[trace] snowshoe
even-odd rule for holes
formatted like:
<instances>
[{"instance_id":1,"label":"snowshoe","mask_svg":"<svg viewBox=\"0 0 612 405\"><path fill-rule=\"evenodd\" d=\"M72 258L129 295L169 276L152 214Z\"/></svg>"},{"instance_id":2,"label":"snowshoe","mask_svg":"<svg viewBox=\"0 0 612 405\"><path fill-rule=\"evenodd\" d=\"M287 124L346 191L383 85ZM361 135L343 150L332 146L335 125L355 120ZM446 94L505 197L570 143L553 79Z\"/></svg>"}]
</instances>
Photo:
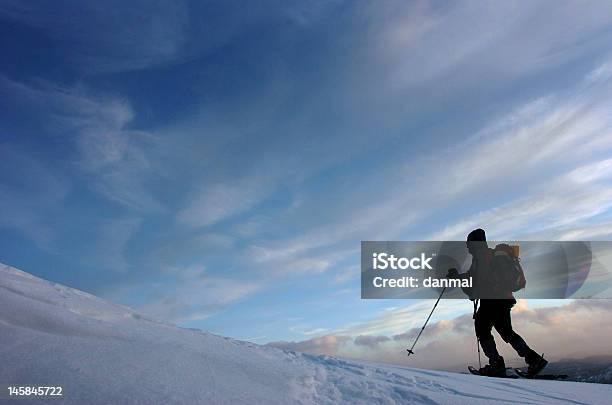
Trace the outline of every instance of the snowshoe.
<instances>
[{"instance_id":1,"label":"snowshoe","mask_svg":"<svg viewBox=\"0 0 612 405\"><path fill-rule=\"evenodd\" d=\"M514 369L515 373L519 376L523 378L530 379L553 380L564 380L568 378L568 375L564 374L542 374L530 375L526 372L522 370L517 368L518 369Z\"/></svg>"},{"instance_id":2,"label":"snowshoe","mask_svg":"<svg viewBox=\"0 0 612 405\"><path fill-rule=\"evenodd\" d=\"M499 374L494 376L481 374L480 370L472 366L468 366L468 369L470 373L475 375L502 378L508 378L515 379L520 378L516 375L510 374L506 374L504 369L504 374L499 373Z\"/></svg>"}]
</instances>

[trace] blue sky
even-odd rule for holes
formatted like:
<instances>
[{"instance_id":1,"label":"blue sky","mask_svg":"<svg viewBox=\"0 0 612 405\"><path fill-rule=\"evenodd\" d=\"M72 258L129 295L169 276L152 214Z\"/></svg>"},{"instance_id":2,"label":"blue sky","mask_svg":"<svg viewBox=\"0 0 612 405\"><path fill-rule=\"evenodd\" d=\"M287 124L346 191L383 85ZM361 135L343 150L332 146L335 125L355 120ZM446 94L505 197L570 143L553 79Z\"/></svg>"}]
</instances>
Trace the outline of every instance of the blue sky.
<instances>
[{"instance_id":1,"label":"blue sky","mask_svg":"<svg viewBox=\"0 0 612 405\"><path fill-rule=\"evenodd\" d=\"M490 238L565 239L609 239L612 232L612 107L612 4L605 2L523 2L518 4L462 2L354 2L332 1L290 2L115 2L100 4L1 1L0 6L0 198L0 261L34 274L115 300L172 322L257 342L302 341L323 336L398 335L422 321L430 302L362 301L359 297L359 241L463 239L470 229L484 226ZM438 320L469 311L469 302L443 305ZM535 307L560 303L532 302Z\"/></svg>"}]
</instances>

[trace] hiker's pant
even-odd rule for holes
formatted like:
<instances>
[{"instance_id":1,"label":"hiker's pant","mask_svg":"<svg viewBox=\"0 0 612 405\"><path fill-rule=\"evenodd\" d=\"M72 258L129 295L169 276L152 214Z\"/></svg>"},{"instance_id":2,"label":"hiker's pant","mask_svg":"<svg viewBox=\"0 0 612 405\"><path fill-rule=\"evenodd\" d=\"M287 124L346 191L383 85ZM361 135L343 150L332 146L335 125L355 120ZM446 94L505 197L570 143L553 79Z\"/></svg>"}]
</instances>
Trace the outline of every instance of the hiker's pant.
<instances>
[{"instance_id":1,"label":"hiker's pant","mask_svg":"<svg viewBox=\"0 0 612 405\"><path fill-rule=\"evenodd\" d=\"M505 342L509 343L517 352L522 357L532 356L533 352L522 338L513 330L511 320L511 310L515 302L514 300L503 300L480 300L480 306L475 315L475 331L485 354L489 359L495 359L499 357L491 331L493 326Z\"/></svg>"}]
</instances>

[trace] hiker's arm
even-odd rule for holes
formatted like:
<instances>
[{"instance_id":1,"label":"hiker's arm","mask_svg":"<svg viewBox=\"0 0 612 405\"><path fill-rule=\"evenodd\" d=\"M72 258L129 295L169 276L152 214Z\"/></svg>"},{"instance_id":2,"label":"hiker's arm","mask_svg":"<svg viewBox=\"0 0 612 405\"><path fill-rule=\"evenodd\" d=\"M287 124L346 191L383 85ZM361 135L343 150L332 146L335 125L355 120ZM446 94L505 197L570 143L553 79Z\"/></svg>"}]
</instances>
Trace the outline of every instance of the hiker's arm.
<instances>
[{"instance_id":1,"label":"hiker's arm","mask_svg":"<svg viewBox=\"0 0 612 405\"><path fill-rule=\"evenodd\" d=\"M465 279L471 276L470 270L464 273L459 273L456 268L452 268L450 269L449 269L446 277L448 278L455 279Z\"/></svg>"},{"instance_id":2,"label":"hiker's arm","mask_svg":"<svg viewBox=\"0 0 612 405\"><path fill-rule=\"evenodd\" d=\"M470 271L468 271L464 273L459 274L456 268L452 268L448 270L447 278L456 279L465 279L469 277L471 277L471 275ZM461 287L462 291L469 297L471 297L472 292L472 288L468 287Z\"/></svg>"}]
</instances>

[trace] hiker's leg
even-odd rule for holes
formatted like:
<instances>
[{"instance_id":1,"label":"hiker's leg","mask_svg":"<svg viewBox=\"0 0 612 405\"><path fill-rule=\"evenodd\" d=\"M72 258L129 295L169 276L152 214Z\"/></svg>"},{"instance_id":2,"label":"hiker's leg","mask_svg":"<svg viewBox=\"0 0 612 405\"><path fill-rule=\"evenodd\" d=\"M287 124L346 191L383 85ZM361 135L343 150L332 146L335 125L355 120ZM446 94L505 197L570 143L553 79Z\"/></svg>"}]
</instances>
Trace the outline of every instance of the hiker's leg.
<instances>
[{"instance_id":1,"label":"hiker's leg","mask_svg":"<svg viewBox=\"0 0 612 405\"><path fill-rule=\"evenodd\" d=\"M490 360L496 360L500 358L500 356L497 350L493 336L491 332L493 325L493 321L492 312L486 307L481 306L478 310L475 316L475 331L481 346L486 357Z\"/></svg>"},{"instance_id":2,"label":"hiker's leg","mask_svg":"<svg viewBox=\"0 0 612 405\"><path fill-rule=\"evenodd\" d=\"M520 356L524 358L528 363L535 358L539 358L538 354L530 348L522 337L513 331L511 320L511 305L506 308L500 307L494 320L494 326L497 331L505 342L509 343L518 354Z\"/></svg>"}]
</instances>

